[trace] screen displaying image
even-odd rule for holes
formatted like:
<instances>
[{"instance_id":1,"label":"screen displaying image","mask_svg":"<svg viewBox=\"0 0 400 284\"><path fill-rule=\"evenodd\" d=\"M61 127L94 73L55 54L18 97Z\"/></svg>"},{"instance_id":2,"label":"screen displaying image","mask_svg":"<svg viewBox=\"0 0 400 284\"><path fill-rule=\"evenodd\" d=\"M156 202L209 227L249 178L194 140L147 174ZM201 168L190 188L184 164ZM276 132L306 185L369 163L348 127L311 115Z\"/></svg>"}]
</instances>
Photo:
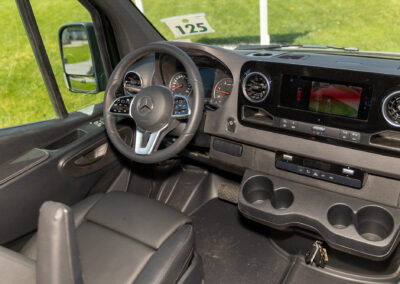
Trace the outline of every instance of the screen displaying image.
<instances>
[{"instance_id":1,"label":"screen displaying image","mask_svg":"<svg viewBox=\"0 0 400 284\"><path fill-rule=\"evenodd\" d=\"M346 85L327 83L315 81L312 81L312 83L309 101L309 110L319 112L331 114L340 115L351 117L358 117L358 111L361 99L362 89L361 87L350 86Z\"/></svg>"}]
</instances>

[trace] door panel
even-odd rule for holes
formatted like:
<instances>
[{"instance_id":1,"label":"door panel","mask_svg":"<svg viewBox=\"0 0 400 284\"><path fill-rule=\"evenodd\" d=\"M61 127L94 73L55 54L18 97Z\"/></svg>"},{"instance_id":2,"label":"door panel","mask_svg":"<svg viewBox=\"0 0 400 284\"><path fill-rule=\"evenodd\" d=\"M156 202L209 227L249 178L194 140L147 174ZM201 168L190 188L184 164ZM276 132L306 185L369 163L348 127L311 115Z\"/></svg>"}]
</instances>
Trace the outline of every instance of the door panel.
<instances>
[{"instance_id":1,"label":"door panel","mask_svg":"<svg viewBox=\"0 0 400 284\"><path fill-rule=\"evenodd\" d=\"M107 176L108 180L114 180L124 167L123 161L114 148L109 144L104 127L100 119L101 112L95 112L91 115L74 113L70 118L43 123L42 125L34 124L21 127L0 130L0 169L8 169L1 172L0 180L4 181L0 186L0 244L7 243L36 229L39 208L44 201L51 200L73 205L85 197L95 185L97 193L101 187L101 179ZM124 126L120 130L121 135L127 143L131 143L133 138L132 128Z\"/></svg>"}]
</instances>

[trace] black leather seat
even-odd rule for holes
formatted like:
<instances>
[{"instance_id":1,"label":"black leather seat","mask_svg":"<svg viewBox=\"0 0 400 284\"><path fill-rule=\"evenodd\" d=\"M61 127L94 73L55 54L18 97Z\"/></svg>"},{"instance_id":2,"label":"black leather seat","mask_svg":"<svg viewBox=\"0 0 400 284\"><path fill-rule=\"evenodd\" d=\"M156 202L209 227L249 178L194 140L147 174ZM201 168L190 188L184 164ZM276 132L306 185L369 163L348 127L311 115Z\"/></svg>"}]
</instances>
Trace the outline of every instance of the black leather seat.
<instances>
[{"instance_id":1,"label":"black leather seat","mask_svg":"<svg viewBox=\"0 0 400 284\"><path fill-rule=\"evenodd\" d=\"M95 195L90 197L73 207L74 219L76 230L76 239L79 252L84 283L176 283L184 273L193 257L194 253L193 231L190 218L172 208L153 200L129 193L117 192ZM36 254L38 250L51 245L40 242L42 227L39 221L39 235L31 239L21 252L29 258L35 260L48 252ZM51 235L46 241L52 242ZM42 232L44 234L55 234L50 232Z\"/></svg>"}]
</instances>

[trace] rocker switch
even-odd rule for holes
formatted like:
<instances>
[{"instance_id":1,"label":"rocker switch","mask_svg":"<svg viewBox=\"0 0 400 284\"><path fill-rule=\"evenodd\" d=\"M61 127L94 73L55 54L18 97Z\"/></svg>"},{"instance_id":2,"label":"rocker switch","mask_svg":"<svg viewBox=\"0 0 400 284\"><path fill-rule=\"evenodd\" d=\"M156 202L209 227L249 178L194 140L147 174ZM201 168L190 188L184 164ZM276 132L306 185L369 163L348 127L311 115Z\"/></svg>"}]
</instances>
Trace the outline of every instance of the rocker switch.
<instances>
[{"instance_id":1,"label":"rocker switch","mask_svg":"<svg viewBox=\"0 0 400 284\"><path fill-rule=\"evenodd\" d=\"M351 176L355 174L353 173L355 173L353 169L347 168L343 168L342 171L342 173L347 175L351 175Z\"/></svg>"},{"instance_id":2,"label":"rocker switch","mask_svg":"<svg viewBox=\"0 0 400 284\"><path fill-rule=\"evenodd\" d=\"M291 161L289 162L293 161L293 156L287 154L283 154L283 159L287 161Z\"/></svg>"}]
</instances>

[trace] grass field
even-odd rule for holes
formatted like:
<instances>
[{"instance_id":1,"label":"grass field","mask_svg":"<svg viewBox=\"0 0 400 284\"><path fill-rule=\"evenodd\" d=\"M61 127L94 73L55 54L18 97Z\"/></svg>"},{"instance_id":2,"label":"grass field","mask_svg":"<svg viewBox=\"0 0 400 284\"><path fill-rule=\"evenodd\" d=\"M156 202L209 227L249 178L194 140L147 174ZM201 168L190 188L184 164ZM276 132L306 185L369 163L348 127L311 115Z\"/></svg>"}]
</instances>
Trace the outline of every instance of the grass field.
<instances>
[{"instance_id":1,"label":"grass field","mask_svg":"<svg viewBox=\"0 0 400 284\"><path fill-rule=\"evenodd\" d=\"M300 0L269 0L269 31L272 42L303 44L323 44L347 46L355 46L365 50L400 52L400 38L397 33L400 22L400 1L394 0L328 0L324 1ZM22 25L14 0L0 0L0 24L4 27L0 37L0 127L8 126L51 118L55 115ZM258 0L204 0L200 1L164 0L143 0L145 13L159 31L169 39L174 39L173 35L164 23L160 22L161 18L193 13L204 12L210 24L216 32L210 34L191 36L190 40L213 44L246 43L257 43L259 39L259 21ZM71 93L66 89L63 79L57 36L58 28L64 24L77 21L90 21L90 16L76 0L32 0L31 2L61 91L68 110L73 111L88 105L101 101L103 94L92 95Z\"/></svg>"},{"instance_id":2,"label":"grass field","mask_svg":"<svg viewBox=\"0 0 400 284\"><path fill-rule=\"evenodd\" d=\"M0 25L5 27L0 35L0 127L3 127L47 119L55 117L55 113L49 98L39 70L34 57L14 0L0 0ZM52 1L48 0L30 0L34 11L58 84L68 111L73 111L101 101L103 97L102 93L96 95L72 93L66 88L64 81L58 43L58 30L63 24L80 21L91 21L90 16L84 8L75 0ZM66 11L75 11L69 13Z\"/></svg>"}]
</instances>

